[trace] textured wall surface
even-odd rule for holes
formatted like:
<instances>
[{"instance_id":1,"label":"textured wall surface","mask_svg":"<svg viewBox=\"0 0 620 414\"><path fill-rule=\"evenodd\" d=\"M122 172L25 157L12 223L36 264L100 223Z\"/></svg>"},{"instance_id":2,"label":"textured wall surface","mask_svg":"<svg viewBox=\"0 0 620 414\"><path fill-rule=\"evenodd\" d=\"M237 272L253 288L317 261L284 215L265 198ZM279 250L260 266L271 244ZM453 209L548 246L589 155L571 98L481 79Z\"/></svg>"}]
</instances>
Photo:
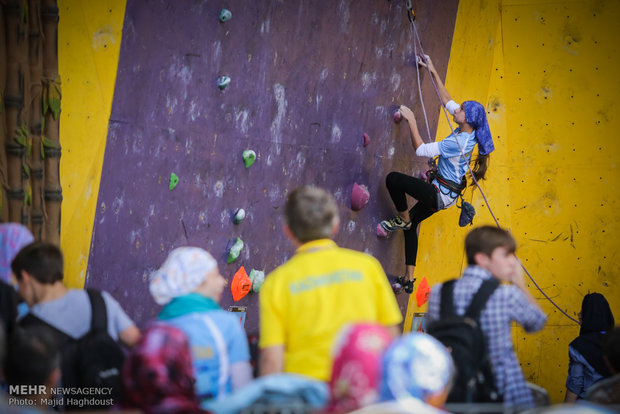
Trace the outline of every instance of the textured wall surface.
<instances>
[{"instance_id":1,"label":"textured wall surface","mask_svg":"<svg viewBox=\"0 0 620 414\"><path fill-rule=\"evenodd\" d=\"M620 63L619 48L612 29L620 12L620 2L582 1L474 1L460 2L447 77L448 90L461 100L473 97L486 104L497 149L492 155L488 178L482 186L501 225L509 228L519 243L518 255L542 291L564 312L576 320L584 294L599 291L608 299L617 319L620 314L619 259L618 170L620 147L617 137L620 120L613 108L620 82L615 73ZM527 379L546 388L554 402L563 401L568 363L568 343L578 335L578 325L565 316L529 281L530 291L549 315L547 326L539 333L530 335L515 327L513 333L515 346ZM430 218L422 225L419 275L426 275L433 283L457 276L465 262L460 253L466 229L457 229L458 209ZM478 191L472 198L478 214L475 224L494 223ZM446 120L440 119L437 138L443 138L449 131ZM412 301L408 313L418 311ZM472 200L471 191L466 198Z\"/></svg>"},{"instance_id":2,"label":"textured wall surface","mask_svg":"<svg viewBox=\"0 0 620 414\"><path fill-rule=\"evenodd\" d=\"M403 272L402 236L377 241L373 229L379 218L393 211L382 182L390 169L411 172L424 168L424 161L416 159L405 129L389 122L389 110L398 103L412 103L419 115L410 28L400 1L319 2L310 6L303 2L165 2L128 1L120 62L107 144L104 127L92 127L93 120L109 121L101 106L117 71L114 59L101 66L112 44L93 41L100 28L111 25L117 34L125 2L115 2L105 19L105 5L61 2L59 54L64 93L62 119L63 244L70 283L79 285L84 282L85 253L90 249L87 285L109 289L140 323L157 312L145 285L149 272L160 264L172 248L190 243L207 248L218 257L223 274L230 278L240 265L270 271L294 252L279 229L282 205L287 191L303 183L318 183L336 194L341 206L340 244L375 254L389 273ZM566 1L474 0L460 3L455 21L456 2L415 2L422 41L442 72L447 71L447 86L456 100L475 99L486 104L496 147L483 188L500 224L510 228L520 245L518 254L540 287L562 309L575 319L585 292L603 292L619 318L617 213L618 115L612 110L620 82L613 72L619 66L618 47L612 29L620 12L620 1ZM530 289L551 318L543 332L530 336L515 328L515 345L527 378L549 390L554 401L562 400L568 360L567 343L577 335L578 326L562 314L530 282ZM431 284L459 275L463 265L462 242L468 229L457 228L458 208L431 217L422 224L417 278L426 276ZM350 212L348 192L353 181L370 186L370 204L358 213ZM104 144L106 152L92 245L88 246L97 186L97 160ZM434 91L424 75L422 85L433 134L439 113ZM246 241L246 250L234 265L225 265L226 244L238 235ZM478 191L465 195L477 208L476 224L493 222ZM244 169L240 151L252 147L260 158L248 171ZM255 297L247 297L238 304L249 305L248 326L256 328ZM240 226L231 224L232 210L244 206L250 214ZM214 84L221 73L232 77L231 86L221 93ZM217 20L220 7L232 9L233 19L221 25ZM437 127L438 140L450 133L442 114ZM181 179L174 191L168 191L168 177L173 170ZM368 132L372 141L368 148L361 148L362 132ZM82 180L93 169L91 193ZM408 322L418 309L412 301L408 308ZM89 78L78 82L70 72ZM82 41L79 53L70 48ZM102 95L88 98L89 90Z\"/></svg>"},{"instance_id":3,"label":"textured wall surface","mask_svg":"<svg viewBox=\"0 0 620 414\"><path fill-rule=\"evenodd\" d=\"M294 250L281 231L281 208L289 191L303 184L318 184L334 193L340 205L341 227L337 240L341 245L378 256L388 272L404 272L401 234L390 240L378 240L374 229L381 217L394 213L383 183L386 174L393 169L411 173L425 167L425 160L416 158L406 129L392 123L392 110L400 103L415 105L418 99L411 28L401 1L361 1L279 2L269 1L243 2L147 1L129 0L127 4L114 100L111 114L86 285L105 288L113 294L140 324L156 315L157 308L148 293L148 274L162 263L173 247L195 245L210 250L219 261L222 274L230 278L240 266L270 271L291 256ZM438 4L430 0L416 5L426 52L434 56L439 69L445 73L457 6L456 0ZM352 182L369 186L371 202L358 213L349 209ZM256 295L251 295L234 304L249 307L245 328L251 333L257 327ZM239 235L247 244L237 262L226 265L227 245ZM438 102L431 94L430 84L425 84L426 103L434 109L430 121L432 134L436 129ZM251 169L244 168L241 152L249 147L259 155ZM231 222L234 209L242 207L248 211L246 220L236 226ZM233 82L221 92L215 84L220 75L229 75ZM232 11L232 19L222 24L218 20L219 10L225 6ZM179 184L171 191L167 188L172 171L179 177ZM371 135L370 146L362 148L362 133ZM233 303L229 290L223 300L224 308ZM404 313L408 296L399 297Z\"/></svg>"},{"instance_id":4,"label":"textured wall surface","mask_svg":"<svg viewBox=\"0 0 620 414\"><path fill-rule=\"evenodd\" d=\"M61 245L65 255L65 283L72 287L84 287L96 204L98 193L109 118L116 75L125 7L125 0L110 0L91 2L76 0L64 0L59 3L59 37L58 41L59 69L63 91L60 133L63 150L61 161L60 180L63 187L63 195L61 229Z\"/></svg>"}]
</instances>

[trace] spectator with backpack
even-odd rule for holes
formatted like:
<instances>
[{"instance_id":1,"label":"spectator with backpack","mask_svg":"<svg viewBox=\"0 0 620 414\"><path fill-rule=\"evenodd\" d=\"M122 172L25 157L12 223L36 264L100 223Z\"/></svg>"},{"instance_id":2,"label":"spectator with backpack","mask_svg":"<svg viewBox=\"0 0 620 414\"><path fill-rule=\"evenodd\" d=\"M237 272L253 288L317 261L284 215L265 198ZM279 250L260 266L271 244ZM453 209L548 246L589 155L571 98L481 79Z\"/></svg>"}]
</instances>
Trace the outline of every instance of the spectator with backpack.
<instances>
[{"instance_id":1,"label":"spectator with backpack","mask_svg":"<svg viewBox=\"0 0 620 414\"><path fill-rule=\"evenodd\" d=\"M241 325L238 317L221 309L218 304L227 282L219 272L217 261L206 251L197 247L181 247L173 250L160 268L151 275L150 292L157 303L164 306L158 316L159 321L175 326L186 334L190 343L196 380L195 388L199 399L204 402L209 400L221 398L243 387L252 380L252 374L247 337Z\"/></svg>"},{"instance_id":2,"label":"spectator with backpack","mask_svg":"<svg viewBox=\"0 0 620 414\"><path fill-rule=\"evenodd\" d=\"M93 387L111 389L111 393L93 399L79 393L76 398L65 398L66 409L107 408L110 398L114 399L122 389L120 372L124 358L124 354L117 341L131 347L139 340L140 332L115 299L106 292L87 290L67 289L63 283L63 256L59 248L52 244L44 242L33 242L20 250L11 263L11 269L17 281L18 291L30 309L28 313L18 322L19 327L44 326L51 330L61 350L62 387L74 390ZM70 407L74 401L76 406ZM104 405L102 398L106 400Z\"/></svg>"},{"instance_id":3,"label":"spectator with backpack","mask_svg":"<svg viewBox=\"0 0 620 414\"><path fill-rule=\"evenodd\" d=\"M429 322L428 331L451 349L457 369L457 378L448 402L478 402L503 400L504 405L520 408L532 407L534 402L514 351L511 333L512 321L517 322L528 332L536 332L543 328L547 317L526 288L519 263L515 256L516 242L508 231L490 226L483 226L472 230L465 238L465 249L468 265L459 279L434 286L429 301L428 316ZM485 371L484 360L481 365L473 357L478 351L474 347L482 347L488 358L491 374L486 376L484 382L475 384L476 375ZM482 332L483 346L476 340L478 329ZM454 399L452 395L464 396L465 400ZM469 317L464 318L467 306ZM496 391L499 398L493 398ZM473 384L473 389L466 387Z\"/></svg>"}]
</instances>

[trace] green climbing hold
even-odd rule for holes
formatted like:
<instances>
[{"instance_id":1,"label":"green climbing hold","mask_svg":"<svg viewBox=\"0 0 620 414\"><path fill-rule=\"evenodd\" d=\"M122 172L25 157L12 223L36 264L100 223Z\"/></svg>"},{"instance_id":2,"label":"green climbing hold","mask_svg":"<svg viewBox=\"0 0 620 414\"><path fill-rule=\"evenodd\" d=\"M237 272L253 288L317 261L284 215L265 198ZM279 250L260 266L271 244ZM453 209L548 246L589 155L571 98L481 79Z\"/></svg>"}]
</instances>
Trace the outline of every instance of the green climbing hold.
<instances>
[{"instance_id":1,"label":"green climbing hold","mask_svg":"<svg viewBox=\"0 0 620 414\"><path fill-rule=\"evenodd\" d=\"M265 279L265 275L263 271L252 269L249 276L251 283L251 288L253 292L258 293L260 290Z\"/></svg>"},{"instance_id":2,"label":"green climbing hold","mask_svg":"<svg viewBox=\"0 0 620 414\"><path fill-rule=\"evenodd\" d=\"M218 83L218 87L220 90L224 90L231 82L231 78L227 76L220 76L217 81Z\"/></svg>"},{"instance_id":3,"label":"green climbing hold","mask_svg":"<svg viewBox=\"0 0 620 414\"><path fill-rule=\"evenodd\" d=\"M229 264L234 262L239 256L244 246L244 243L241 238L237 237L234 243L230 249L229 252L227 262Z\"/></svg>"},{"instance_id":4,"label":"green climbing hold","mask_svg":"<svg viewBox=\"0 0 620 414\"><path fill-rule=\"evenodd\" d=\"M234 224L238 224L242 222L246 215L246 213L244 209L242 207L235 212L233 220Z\"/></svg>"},{"instance_id":5,"label":"green climbing hold","mask_svg":"<svg viewBox=\"0 0 620 414\"><path fill-rule=\"evenodd\" d=\"M232 18L232 14L230 10L224 9L222 9L220 13L219 18L220 22L225 22L231 19Z\"/></svg>"},{"instance_id":6,"label":"green climbing hold","mask_svg":"<svg viewBox=\"0 0 620 414\"><path fill-rule=\"evenodd\" d=\"M252 150L244 150L242 154L246 169L247 168L248 168L255 162L256 158L256 153Z\"/></svg>"},{"instance_id":7,"label":"green climbing hold","mask_svg":"<svg viewBox=\"0 0 620 414\"><path fill-rule=\"evenodd\" d=\"M174 173L171 173L169 183L169 190L173 190L177 185L179 181L179 180L178 176Z\"/></svg>"}]
</instances>

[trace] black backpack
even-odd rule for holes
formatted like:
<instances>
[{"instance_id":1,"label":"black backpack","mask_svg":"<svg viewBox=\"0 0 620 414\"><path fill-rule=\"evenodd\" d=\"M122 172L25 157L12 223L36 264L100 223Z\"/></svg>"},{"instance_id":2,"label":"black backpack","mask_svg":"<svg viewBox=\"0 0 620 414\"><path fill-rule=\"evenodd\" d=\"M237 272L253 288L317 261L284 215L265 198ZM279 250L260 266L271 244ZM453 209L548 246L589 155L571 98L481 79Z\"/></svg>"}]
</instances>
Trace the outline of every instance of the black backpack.
<instances>
[{"instance_id":1,"label":"black backpack","mask_svg":"<svg viewBox=\"0 0 620 414\"><path fill-rule=\"evenodd\" d=\"M62 387L64 391L64 401L66 410L109 410L112 404L122 397L122 382L121 371L125 356L121 346L108 334L107 325L107 313L104 299L99 291L87 289L92 311L91 326L90 331L77 340L69 336L57 328L30 313L20 321L20 325L25 326L37 324L42 324L50 328L60 348L61 357Z\"/></svg>"},{"instance_id":2,"label":"black backpack","mask_svg":"<svg viewBox=\"0 0 620 414\"><path fill-rule=\"evenodd\" d=\"M492 278L482 283L463 316L457 315L454 308L454 286L457 280L451 280L443 284L441 291L440 318L428 324L427 333L434 337L450 350L456 369L456 377L451 391L448 397L448 402L460 403L481 402L501 402L502 398L497 391L488 354L488 350L485 336L479 325L479 317L489 298L499 285L499 280Z\"/></svg>"}]
</instances>

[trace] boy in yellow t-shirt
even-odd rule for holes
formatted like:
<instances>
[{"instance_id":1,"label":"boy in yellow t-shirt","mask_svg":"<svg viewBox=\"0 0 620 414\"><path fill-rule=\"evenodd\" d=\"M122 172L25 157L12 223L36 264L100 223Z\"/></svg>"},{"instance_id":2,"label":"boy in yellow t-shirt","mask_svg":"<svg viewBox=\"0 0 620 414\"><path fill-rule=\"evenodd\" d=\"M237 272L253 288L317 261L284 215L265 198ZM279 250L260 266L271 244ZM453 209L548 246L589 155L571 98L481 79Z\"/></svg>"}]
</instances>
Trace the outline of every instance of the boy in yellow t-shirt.
<instances>
[{"instance_id":1,"label":"boy in yellow t-shirt","mask_svg":"<svg viewBox=\"0 0 620 414\"><path fill-rule=\"evenodd\" d=\"M330 378L332 363L330 352L333 342L341 328L348 324L363 322L379 323L389 328L394 335L398 335L402 316L392 290L380 263L370 255L338 247L331 239L337 232L339 224L338 209L332 196L323 190L315 187L302 187L291 193L286 202L284 232L297 248L296 255L268 275L260 292L260 375L282 372L297 373L325 381Z\"/></svg>"}]
</instances>

